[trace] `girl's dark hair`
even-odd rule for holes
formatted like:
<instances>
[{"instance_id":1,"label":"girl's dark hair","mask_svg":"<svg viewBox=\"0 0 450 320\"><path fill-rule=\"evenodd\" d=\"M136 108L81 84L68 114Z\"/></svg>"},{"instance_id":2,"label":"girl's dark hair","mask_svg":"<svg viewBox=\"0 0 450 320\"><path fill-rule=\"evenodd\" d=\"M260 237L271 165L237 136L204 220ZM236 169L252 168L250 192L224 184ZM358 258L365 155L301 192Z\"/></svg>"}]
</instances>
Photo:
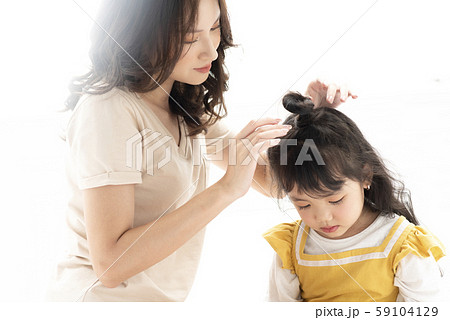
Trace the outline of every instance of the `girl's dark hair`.
<instances>
[{"instance_id":1,"label":"girl's dark hair","mask_svg":"<svg viewBox=\"0 0 450 320\"><path fill-rule=\"evenodd\" d=\"M96 22L102 27L94 26L91 32L91 47L89 55L92 65L89 72L81 76L73 78L69 86L70 94L66 101L66 110L73 110L83 93L101 95L115 88L127 88L130 92L145 93L155 89L169 77L182 53L187 34L195 29L196 24L199 0L103 0ZM228 75L224 67L225 49L234 46L225 0L218 0L220 11L221 39L217 51L219 56L212 64L209 76L205 82L199 85L191 85L175 81L170 94L169 104L171 113L183 116L189 128L190 136L206 131L208 127L227 114L223 94L227 89ZM176 102L183 106L186 112L180 109ZM154 82L148 75L154 76Z\"/></svg>"},{"instance_id":2,"label":"girl's dark hair","mask_svg":"<svg viewBox=\"0 0 450 320\"><path fill-rule=\"evenodd\" d=\"M289 92L283 99L283 104L286 109L293 113L283 122L293 127L277 146L268 149L268 157L273 178L277 189L278 197L281 198L296 187L299 192L315 197L325 196L339 190L347 178L362 183L367 180L371 181L369 190L364 189L365 201L364 205L381 214L389 215L396 214L404 216L409 221L415 224L419 224L414 212L409 191L405 189L402 182L394 178L392 173L388 170L377 152L364 137L354 122L345 115L335 109L324 107L315 108L311 100L297 93ZM304 146L310 149L311 161L296 162Z\"/></svg>"}]
</instances>

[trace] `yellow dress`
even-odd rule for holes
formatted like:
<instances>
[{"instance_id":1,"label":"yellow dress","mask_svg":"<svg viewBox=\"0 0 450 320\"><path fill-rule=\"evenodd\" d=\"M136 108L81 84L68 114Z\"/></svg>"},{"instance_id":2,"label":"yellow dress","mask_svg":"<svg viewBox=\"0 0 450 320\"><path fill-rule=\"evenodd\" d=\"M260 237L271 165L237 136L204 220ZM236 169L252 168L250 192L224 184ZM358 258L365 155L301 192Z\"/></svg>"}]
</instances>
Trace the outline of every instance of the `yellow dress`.
<instances>
[{"instance_id":1,"label":"yellow dress","mask_svg":"<svg viewBox=\"0 0 450 320\"><path fill-rule=\"evenodd\" d=\"M399 216L380 246L361 248L328 254L311 255L304 252L305 245L309 234L309 228L300 220L293 223L283 223L272 228L265 233L264 237L280 257L283 269L288 269L297 275L300 285L300 291L303 301L319 302L372 301L382 302L387 301L396 301L399 290L394 284L394 279L398 264L406 256L411 253L424 258L433 255L436 261L445 255L443 245L437 238L424 228L410 223L403 217Z\"/></svg>"}]
</instances>

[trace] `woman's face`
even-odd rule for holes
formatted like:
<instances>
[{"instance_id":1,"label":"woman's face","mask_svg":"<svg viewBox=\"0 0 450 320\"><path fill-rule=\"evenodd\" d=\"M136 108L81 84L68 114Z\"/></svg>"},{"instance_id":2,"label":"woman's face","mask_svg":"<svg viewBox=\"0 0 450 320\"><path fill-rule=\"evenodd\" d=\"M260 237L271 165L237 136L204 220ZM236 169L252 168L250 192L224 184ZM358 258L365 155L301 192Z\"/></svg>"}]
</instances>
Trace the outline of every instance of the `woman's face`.
<instances>
[{"instance_id":1,"label":"woman's face","mask_svg":"<svg viewBox=\"0 0 450 320\"><path fill-rule=\"evenodd\" d=\"M221 36L220 25L220 8L217 0L200 0L199 4L198 21L194 33L186 35L187 36L182 54L169 78L172 80L193 85L197 85L203 83L208 77L212 61L216 60L218 56L217 49L219 45Z\"/></svg>"}]
</instances>

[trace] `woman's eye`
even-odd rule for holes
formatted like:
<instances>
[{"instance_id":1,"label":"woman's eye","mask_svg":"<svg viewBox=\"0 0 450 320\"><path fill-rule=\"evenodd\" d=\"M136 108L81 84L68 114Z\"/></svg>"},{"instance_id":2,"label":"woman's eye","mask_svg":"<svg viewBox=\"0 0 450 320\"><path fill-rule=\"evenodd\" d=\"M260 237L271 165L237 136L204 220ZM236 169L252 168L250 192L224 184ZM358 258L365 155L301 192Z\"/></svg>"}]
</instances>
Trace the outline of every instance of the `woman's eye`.
<instances>
[{"instance_id":1,"label":"woman's eye","mask_svg":"<svg viewBox=\"0 0 450 320\"><path fill-rule=\"evenodd\" d=\"M196 38L191 41L186 41L183 43L188 44L192 44L198 41L200 39L198 37Z\"/></svg>"},{"instance_id":2,"label":"woman's eye","mask_svg":"<svg viewBox=\"0 0 450 320\"><path fill-rule=\"evenodd\" d=\"M188 44L192 44L198 41L199 41L199 37L197 37L189 41L186 41L183 43ZM221 28L221 25L219 25L210 29L212 30L210 31L214 31L217 30Z\"/></svg>"},{"instance_id":3,"label":"woman's eye","mask_svg":"<svg viewBox=\"0 0 450 320\"><path fill-rule=\"evenodd\" d=\"M305 206L298 206L296 207L300 210L303 210L309 207L311 205L307 205Z\"/></svg>"}]
</instances>

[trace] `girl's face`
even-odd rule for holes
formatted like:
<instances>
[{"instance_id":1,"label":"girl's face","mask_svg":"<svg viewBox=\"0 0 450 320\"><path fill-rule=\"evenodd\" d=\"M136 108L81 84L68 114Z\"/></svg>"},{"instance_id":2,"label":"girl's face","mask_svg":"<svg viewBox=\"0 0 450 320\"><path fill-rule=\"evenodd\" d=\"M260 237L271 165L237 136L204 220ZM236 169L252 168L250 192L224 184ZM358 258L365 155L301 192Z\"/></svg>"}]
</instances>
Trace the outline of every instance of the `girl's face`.
<instances>
[{"instance_id":1,"label":"girl's face","mask_svg":"<svg viewBox=\"0 0 450 320\"><path fill-rule=\"evenodd\" d=\"M361 184L348 178L341 189L328 197L320 198L312 198L303 193L299 193L295 189L288 194L291 201L295 206L302 220L311 228L324 237L332 239L340 239L352 236L362 231L377 217L362 208L364 208L364 190L368 185L368 183Z\"/></svg>"},{"instance_id":2,"label":"girl's face","mask_svg":"<svg viewBox=\"0 0 450 320\"><path fill-rule=\"evenodd\" d=\"M171 75L170 79L184 83L195 85L203 83L208 77L212 61L216 60L218 56L217 49L219 45L221 36L220 25L220 8L217 0L200 0L199 4L198 21L194 33L188 34L185 40L184 50Z\"/></svg>"}]
</instances>

